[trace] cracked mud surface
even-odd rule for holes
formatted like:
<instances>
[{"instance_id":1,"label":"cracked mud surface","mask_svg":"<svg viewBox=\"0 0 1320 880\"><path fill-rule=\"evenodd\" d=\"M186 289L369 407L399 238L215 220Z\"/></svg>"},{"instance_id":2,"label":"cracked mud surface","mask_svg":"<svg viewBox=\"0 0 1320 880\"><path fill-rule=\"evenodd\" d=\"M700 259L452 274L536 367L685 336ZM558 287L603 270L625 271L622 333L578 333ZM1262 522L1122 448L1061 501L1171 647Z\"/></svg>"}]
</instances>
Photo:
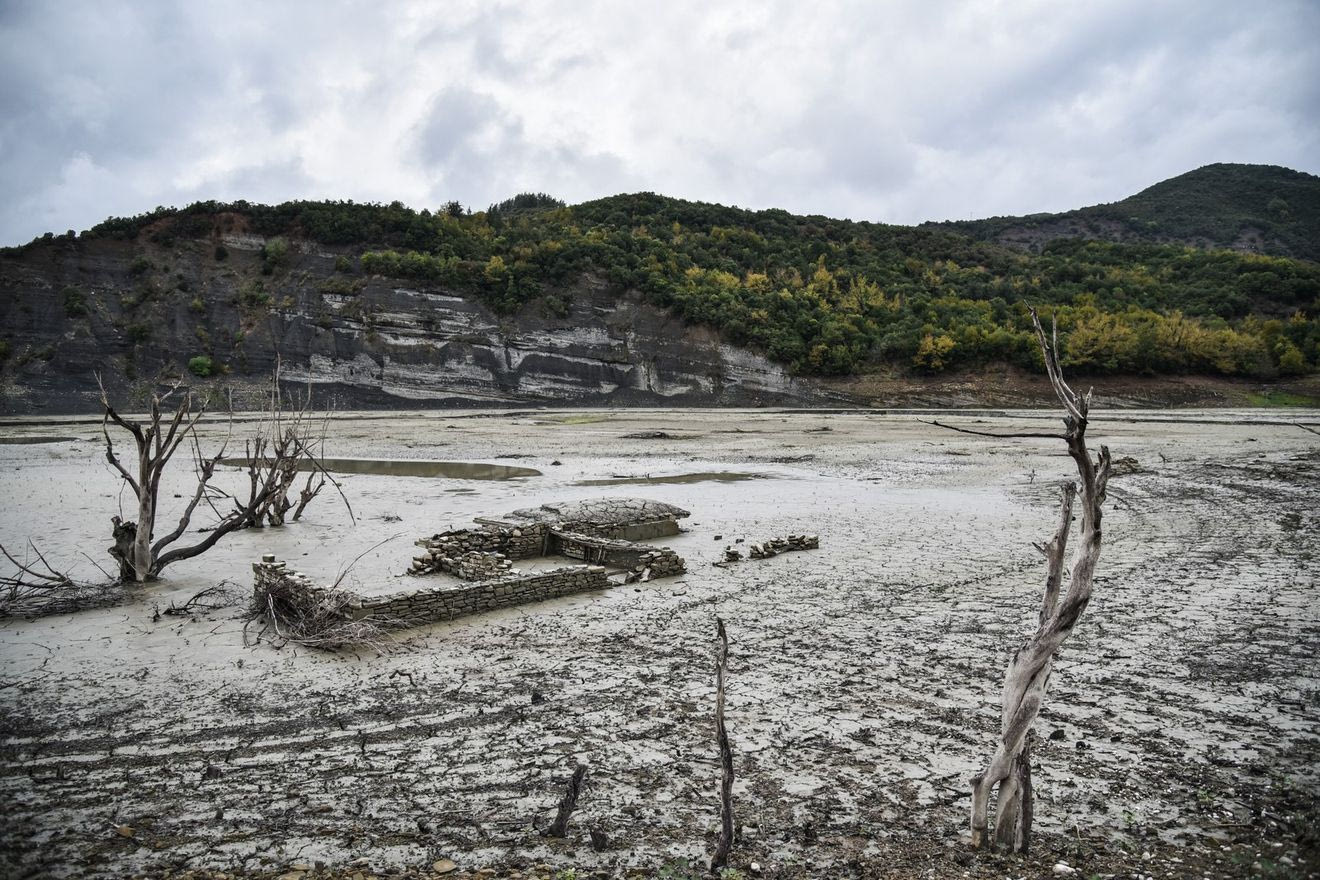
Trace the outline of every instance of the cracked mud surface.
<instances>
[{"instance_id":1,"label":"cracked mud surface","mask_svg":"<svg viewBox=\"0 0 1320 880\"><path fill-rule=\"evenodd\" d=\"M511 456L544 475L498 482L372 475L344 477L358 525L323 496L303 522L275 531L242 533L116 607L33 621L0 621L0 800L4 805L0 868L5 876L103 877L208 869L260 873L298 863L400 870L450 858L463 870L545 865L612 872L705 858L717 827L712 668L714 616L726 619L731 642L727 719L736 759L735 807L742 830L732 864L770 877L1039 875L1060 859L1083 871L1148 876L1311 876L1320 785L1320 540L1320 438L1284 424L1256 424L1272 415L1098 414L1090 433L1141 468L1113 479L1094 601L1058 659L1034 745L1038 854L1026 862L966 859L967 780L990 754L998 726L998 689L1009 654L1032 628L1044 573L1035 542L1054 530L1059 481L1070 475L1062 444L959 436L904 416L764 412L661 411L343 418L333 427L329 455L483 462ZM690 574L406 631L392 654L375 657L244 646L239 608L153 621L153 612L223 578L250 584L249 563L268 551L327 581L380 539L403 534L357 561L351 574L368 587L406 569L413 538L516 507L609 494L607 480L692 511L686 534L663 542L688 557ZM95 426L75 421L11 431L78 436L77 442L0 445L0 492L22 501L5 512L0 539L8 547L31 535L61 563L102 556L119 488L98 457ZM713 567L726 543L819 532L822 549L724 568ZM566 841L541 837L576 762L591 768ZM984 431L1047 424L1034 417L949 417ZM609 849L595 853L586 836L592 826L609 835Z\"/></svg>"}]
</instances>

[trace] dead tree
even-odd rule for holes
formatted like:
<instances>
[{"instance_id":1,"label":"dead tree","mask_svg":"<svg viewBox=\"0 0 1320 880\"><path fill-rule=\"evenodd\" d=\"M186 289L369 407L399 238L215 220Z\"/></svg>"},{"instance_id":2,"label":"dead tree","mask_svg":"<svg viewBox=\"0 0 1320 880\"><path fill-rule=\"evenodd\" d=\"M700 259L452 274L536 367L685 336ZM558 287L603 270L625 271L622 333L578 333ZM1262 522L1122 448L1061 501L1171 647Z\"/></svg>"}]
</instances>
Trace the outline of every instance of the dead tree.
<instances>
[{"instance_id":1,"label":"dead tree","mask_svg":"<svg viewBox=\"0 0 1320 880\"><path fill-rule=\"evenodd\" d=\"M206 411L206 402L180 390L178 382L163 393L153 393L145 422L124 418L110 403L104 385L100 385L106 459L128 487L137 502L136 521L128 521L118 516L112 518L114 543L108 550L118 563L121 582L154 580L167 565L203 554L230 532L265 521L283 520L291 477L302 465L325 474L306 432L306 404L291 417L284 415L280 404L277 372L269 411L257 429L256 439L249 442L249 462L250 493L241 503L211 485L211 480L228 447L228 435L214 455L203 455L196 428ZM178 448L186 442L192 447L197 485L175 528L163 536L157 533L161 479ZM219 518L203 539L187 546L173 546L187 531L197 507L204 501ZM135 466L126 466L119 456L109 429L112 424L130 435L136 456ZM223 513L216 508L216 499L231 498L234 508Z\"/></svg>"},{"instance_id":2,"label":"dead tree","mask_svg":"<svg viewBox=\"0 0 1320 880\"><path fill-rule=\"evenodd\" d=\"M991 795L998 788L993 844L1015 853L1028 851L1033 813L1033 797L1028 746L1029 736L1046 692L1055 653L1071 633L1091 598L1093 577L1101 548L1101 517L1111 465L1110 451L1104 446L1093 460L1085 442L1091 394L1077 395L1064 380L1058 358L1057 326L1048 339L1034 308L1031 315L1052 388L1065 411L1065 431L1062 435L1022 434L994 434L1001 437L1053 437L1063 440L1078 470L1079 482L1063 485L1059 525L1049 543L1036 546L1048 560L1045 587L1036 632L1018 648L1007 668L1001 702L1001 730L999 743L984 772L973 778L970 823L972 848L986 847ZM1075 504L1081 503L1080 544L1072 556L1071 573L1066 592L1061 596L1065 557Z\"/></svg>"},{"instance_id":3,"label":"dead tree","mask_svg":"<svg viewBox=\"0 0 1320 880\"><path fill-rule=\"evenodd\" d=\"M562 838L566 837L569 819L576 808L581 787L586 775L587 767L581 764L576 766L563 797L560 802L555 820L543 832L543 836Z\"/></svg>"},{"instance_id":4,"label":"dead tree","mask_svg":"<svg viewBox=\"0 0 1320 880\"><path fill-rule=\"evenodd\" d=\"M297 521L307 506L321 491L328 480L338 486L320 464L329 418L328 411L317 433L308 412L311 398L310 392L298 397L285 397L280 386L280 367L277 363L266 402L266 418L259 424L254 436L245 442L245 465L249 479L248 516L246 525L251 527L280 526L285 523L290 509L294 510L292 520ZM308 474L297 503L289 497L300 470Z\"/></svg>"},{"instance_id":5,"label":"dead tree","mask_svg":"<svg viewBox=\"0 0 1320 880\"><path fill-rule=\"evenodd\" d=\"M732 753L724 718L725 692L725 679L727 670L728 642L723 620L717 617L716 678L716 734L720 753L721 775L720 803L721 829L710 867L711 872L720 871L726 867L734 836L734 822L732 810L732 788L734 775Z\"/></svg>"}]
</instances>

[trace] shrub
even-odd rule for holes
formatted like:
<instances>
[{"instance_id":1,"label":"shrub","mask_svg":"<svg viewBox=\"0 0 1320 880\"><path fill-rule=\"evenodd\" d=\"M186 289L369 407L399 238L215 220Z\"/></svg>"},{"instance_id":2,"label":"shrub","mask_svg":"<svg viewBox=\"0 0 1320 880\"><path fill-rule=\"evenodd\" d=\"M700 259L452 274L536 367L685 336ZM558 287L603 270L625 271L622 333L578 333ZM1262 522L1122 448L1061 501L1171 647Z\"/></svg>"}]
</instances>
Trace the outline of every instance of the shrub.
<instances>
[{"instance_id":1,"label":"shrub","mask_svg":"<svg viewBox=\"0 0 1320 880\"><path fill-rule=\"evenodd\" d=\"M265 290L264 285L261 281L254 281L241 287L239 293L239 301L242 306L250 308L256 308L269 306L272 300L270 293Z\"/></svg>"},{"instance_id":2,"label":"shrub","mask_svg":"<svg viewBox=\"0 0 1320 880\"><path fill-rule=\"evenodd\" d=\"M74 318L86 315L88 311L86 303L86 297L80 289L71 286L64 288L61 292L61 298L65 314L70 318Z\"/></svg>"},{"instance_id":3,"label":"shrub","mask_svg":"<svg viewBox=\"0 0 1320 880\"><path fill-rule=\"evenodd\" d=\"M129 325L126 329L126 334L128 339L131 344L136 345L146 342L151 336L151 331L150 326L140 323Z\"/></svg>"},{"instance_id":4,"label":"shrub","mask_svg":"<svg viewBox=\"0 0 1320 880\"><path fill-rule=\"evenodd\" d=\"M216 245L214 252L214 259L217 261L222 261L226 260L229 254L228 249L223 245Z\"/></svg>"},{"instance_id":5,"label":"shrub","mask_svg":"<svg viewBox=\"0 0 1320 880\"><path fill-rule=\"evenodd\" d=\"M268 239L261 251L263 262L262 273L266 275L272 274L276 266L280 265L286 258L288 251L288 245L286 240L280 237Z\"/></svg>"},{"instance_id":6,"label":"shrub","mask_svg":"<svg viewBox=\"0 0 1320 880\"><path fill-rule=\"evenodd\" d=\"M12 351L11 343L7 340L0 340L0 364L8 360L11 355Z\"/></svg>"},{"instance_id":7,"label":"shrub","mask_svg":"<svg viewBox=\"0 0 1320 880\"><path fill-rule=\"evenodd\" d=\"M133 260L129 267L130 274L136 275L140 275L145 273L152 268L152 263L145 256L139 256Z\"/></svg>"},{"instance_id":8,"label":"shrub","mask_svg":"<svg viewBox=\"0 0 1320 880\"><path fill-rule=\"evenodd\" d=\"M188 370L198 377L206 377L211 375L213 371L213 363L210 357L204 355L200 355L191 358L188 362Z\"/></svg>"},{"instance_id":9,"label":"shrub","mask_svg":"<svg viewBox=\"0 0 1320 880\"><path fill-rule=\"evenodd\" d=\"M205 303L201 297L197 296L192 299L189 305L190 310L198 314L206 312L206 307Z\"/></svg>"},{"instance_id":10,"label":"shrub","mask_svg":"<svg viewBox=\"0 0 1320 880\"><path fill-rule=\"evenodd\" d=\"M344 255L339 255L335 261L334 268L336 272L347 274L352 273L354 268L352 260L348 257Z\"/></svg>"}]
</instances>

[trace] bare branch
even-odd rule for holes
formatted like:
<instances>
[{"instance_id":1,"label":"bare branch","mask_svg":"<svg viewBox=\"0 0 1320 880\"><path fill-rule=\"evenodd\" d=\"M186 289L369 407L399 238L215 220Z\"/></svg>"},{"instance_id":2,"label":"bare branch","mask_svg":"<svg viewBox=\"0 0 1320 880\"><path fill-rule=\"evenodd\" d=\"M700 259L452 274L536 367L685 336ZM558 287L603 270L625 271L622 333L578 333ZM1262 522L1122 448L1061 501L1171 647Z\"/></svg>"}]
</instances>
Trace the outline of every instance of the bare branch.
<instances>
[{"instance_id":1,"label":"bare branch","mask_svg":"<svg viewBox=\"0 0 1320 880\"><path fill-rule=\"evenodd\" d=\"M332 584L331 588L336 589L340 586L345 578L350 574L357 562L361 560L363 557L387 543L402 537L403 533L399 532L380 541L358 554L345 568L341 570Z\"/></svg>"},{"instance_id":2,"label":"bare branch","mask_svg":"<svg viewBox=\"0 0 1320 880\"><path fill-rule=\"evenodd\" d=\"M21 561L0 544L0 553L15 569L14 573L0 575L0 619L15 615L34 617L53 614L63 614L113 603L122 595L122 590L112 578L100 583L87 583L76 581L65 572L55 569L37 547L29 540L28 550L36 556L39 563Z\"/></svg>"},{"instance_id":3,"label":"bare branch","mask_svg":"<svg viewBox=\"0 0 1320 880\"><path fill-rule=\"evenodd\" d=\"M1025 438L1067 440L1066 436L1062 434L1027 432L1010 432L1004 433L988 432L962 428L932 420L918 419L918 421L957 432L966 434L996 438L1020 439Z\"/></svg>"}]
</instances>

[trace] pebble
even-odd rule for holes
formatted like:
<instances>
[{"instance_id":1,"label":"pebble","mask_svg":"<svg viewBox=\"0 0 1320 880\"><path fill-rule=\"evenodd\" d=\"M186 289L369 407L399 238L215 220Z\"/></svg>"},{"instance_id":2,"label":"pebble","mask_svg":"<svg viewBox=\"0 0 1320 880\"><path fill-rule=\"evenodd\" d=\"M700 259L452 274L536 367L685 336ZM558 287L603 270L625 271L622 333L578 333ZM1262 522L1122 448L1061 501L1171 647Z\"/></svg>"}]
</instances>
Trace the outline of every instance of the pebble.
<instances>
[{"instance_id":1,"label":"pebble","mask_svg":"<svg viewBox=\"0 0 1320 880\"><path fill-rule=\"evenodd\" d=\"M1052 870L1055 875L1062 876L1068 876L1076 873L1076 869L1064 863L1060 862L1055 864Z\"/></svg>"},{"instance_id":2,"label":"pebble","mask_svg":"<svg viewBox=\"0 0 1320 880\"><path fill-rule=\"evenodd\" d=\"M433 873L441 874L449 873L457 869L456 863L446 858L435 861L432 866Z\"/></svg>"}]
</instances>

